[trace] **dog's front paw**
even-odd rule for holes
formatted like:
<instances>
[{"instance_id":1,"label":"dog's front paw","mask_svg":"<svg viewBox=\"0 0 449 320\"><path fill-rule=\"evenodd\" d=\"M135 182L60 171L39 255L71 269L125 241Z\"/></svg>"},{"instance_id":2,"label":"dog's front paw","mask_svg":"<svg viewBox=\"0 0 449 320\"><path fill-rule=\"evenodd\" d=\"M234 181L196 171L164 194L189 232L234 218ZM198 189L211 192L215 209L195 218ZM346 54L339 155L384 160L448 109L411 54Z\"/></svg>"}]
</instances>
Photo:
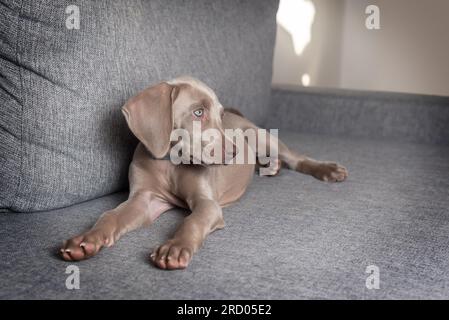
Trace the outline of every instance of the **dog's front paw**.
<instances>
[{"instance_id":1,"label":"dog's front paw","mask_svg":"<svg viewBox=\"0 0 449 320\"><path fill-rule=\"evenodd\" d=\"M105 236L104 232L97 230L95 231L89 231L81 235L72 238L68 240L64 241L62 248L60 249L60 253L63 259L69 261L76 261L86 259L91 257L98 253L103 246L111 246L113 243L112 237Z\"/></svg>"},{"instance_id":2,"label":"dog's front paw","mask_svg":"<svg viewBox=\"0 0 449 320\"><path fill-rule=\"evenodd\" d=\"M315 178L328 182L341 182L345 180L348 176L348 172L346 168L334 162L319 162L315 167L312 174Z\"/></svg>"},{"instance_id":3,"label":"dog's front paw","mask_svg":"<svg viewBox=\"0 0 449 320\"><path fill-rule=\"evenodd\" d=\"M151 261L158 267L162 269L167 269L171 270L176 269L183 269L187 267L189 263L192 258L194 251L193 246L190 245L180 240L173 239L168 241L164 244L158 247L150 256Z\"/></svg>"}]
</instances>

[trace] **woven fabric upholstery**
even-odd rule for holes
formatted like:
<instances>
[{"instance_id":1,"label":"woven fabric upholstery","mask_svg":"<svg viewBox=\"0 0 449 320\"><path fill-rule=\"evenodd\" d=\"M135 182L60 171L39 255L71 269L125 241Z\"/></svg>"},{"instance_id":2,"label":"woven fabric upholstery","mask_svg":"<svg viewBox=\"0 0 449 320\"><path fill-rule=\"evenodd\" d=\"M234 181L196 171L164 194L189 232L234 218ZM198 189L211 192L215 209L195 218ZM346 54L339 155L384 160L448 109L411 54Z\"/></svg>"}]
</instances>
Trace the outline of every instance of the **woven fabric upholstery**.
<instances>
[{"instance_id":1,"label":"woven fabric upholstery","mask_svg":"<svg viewBox=\"0 0 449 320\"><path fill-rule=\"evenodd\" d=\"M224 105L236 107L256 123L263 121L269 105L272 58L275 34L276 1L237 1L233 0L201 1L123 1L0 0L0 178L0 207L2 211L17 211L26 212L58 208L101 196L126 188L128 167L136 141L128 129L119 109L128 98L152 84L181 75L189 75L197 77L212 87ZM65 22L70 15L66 11L68 5L77 5L80 12L80 29L68 29Z\"/></svg>"}]
</instances>

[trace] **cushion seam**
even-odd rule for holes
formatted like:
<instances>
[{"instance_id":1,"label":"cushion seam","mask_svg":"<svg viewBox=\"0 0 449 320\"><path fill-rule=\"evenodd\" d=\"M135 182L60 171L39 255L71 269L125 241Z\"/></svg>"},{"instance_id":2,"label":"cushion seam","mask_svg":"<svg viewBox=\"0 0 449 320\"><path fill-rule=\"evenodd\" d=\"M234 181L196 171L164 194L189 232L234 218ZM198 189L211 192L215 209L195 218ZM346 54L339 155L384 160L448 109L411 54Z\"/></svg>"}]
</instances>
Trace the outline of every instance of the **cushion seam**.
<instances>
[{"instance_id":1,"label":"cushion seam","mask_svg":"<svg viewBox=\"0 0 449 320\"><path fill-rule=\"evenodd\" d=\"M18 194L22 183L23 165L23 155L24 151L23 144L24 146L23 139L23 124L24 104L24 100L22 95L20 106L21 107L20 114L20 163L18 179L15 192L14 191L14 196L10 203L10 209L14 210L17 206L18 200ZM19 62L19 43L21 38L20 35L20 18L23 14L23 0L22 0L20 4L20 8L19 13L17 17L17 29L16 36L17 34L16 49L16 62L19 69L20 92L23 96L24 93L23 86L22 67Z\"/></svg>"}]
</instances>

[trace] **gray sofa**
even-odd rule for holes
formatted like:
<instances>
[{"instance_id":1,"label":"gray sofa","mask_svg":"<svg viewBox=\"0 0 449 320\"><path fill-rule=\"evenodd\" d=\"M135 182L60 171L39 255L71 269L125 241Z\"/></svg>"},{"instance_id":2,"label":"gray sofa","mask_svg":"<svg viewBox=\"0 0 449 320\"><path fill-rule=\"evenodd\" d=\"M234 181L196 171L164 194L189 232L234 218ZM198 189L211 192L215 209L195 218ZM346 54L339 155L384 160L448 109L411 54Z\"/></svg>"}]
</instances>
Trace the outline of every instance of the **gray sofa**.
<instances>
[{"instance_id":1,"label":"gray sofa","mask_svg":"<svg viewBox=\"0 0 449 320\"><path fill-rule=\"evenodd\" d=\"M314 299L336 299L449 298L449 99L445 97L310 89L270 88L277 2L273 1L116 1L103 4L95 1L1 0L0 104L0 208L0 299ZM126 200L127 169L136 141L126 127L119 109L127 98L153 83L180 74L191 74L211 85L224 105L235 106L255 122L268 128L279 128L279 136L291 147L319 159L338 161L348 167L350 175L346 183L328 184L292 171L284 171L276 178L256 176L248 191L237 204L225 209L226 228L212 234L186 270L169 272L157 269L148 262L149 251L169 237L187 213L181 210L168 211L151 226L128 234L113 247L102 251L92 259L76 263L63 262L57 255L58 244L91 226L102 212ZM66 289L66 268L73 263L80 269L80 290ZM74 4L80 8L80 29L66 29L67 7ZM366 268L372 265L379 267L380 289L368 289Z\"/></svg>"}]
</instances>

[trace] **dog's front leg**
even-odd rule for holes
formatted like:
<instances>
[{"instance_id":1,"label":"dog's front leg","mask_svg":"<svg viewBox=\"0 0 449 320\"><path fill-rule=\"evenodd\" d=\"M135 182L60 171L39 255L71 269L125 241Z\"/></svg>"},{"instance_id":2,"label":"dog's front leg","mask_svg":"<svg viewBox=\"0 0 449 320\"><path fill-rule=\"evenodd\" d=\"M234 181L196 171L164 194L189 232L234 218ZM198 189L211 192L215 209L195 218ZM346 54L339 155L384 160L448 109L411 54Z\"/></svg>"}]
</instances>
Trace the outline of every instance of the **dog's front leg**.
<instances>
[{"instance_id":1,"label":"dog's front leg","mask_svg":"<svg viewBox=\"0 0 449 320\"><path fill-rule=\"evenodd\" d=\"M86 232L70 239L64 242L60 251L62 258L69 261L86 259L96 255L103 246L110 247L124 234L146 224L150 224L162 213L173 206L156 197L150 192L143 191L130 194L129 199L114 209L103 213L94 226Z\"/></svg>"},{"instance_id":2,"label":"dog's front leg","mask_svg":"<svg viewBox=\"0 0 449 320\"><path fill-rule=\"evenodd\" d=\"M175 233L173 237L164 244L158 247L150 256L155 265L163 269L181 269L186 268L192 258L193 254L201 247L208 234L216 230L224 227L224 221L222 215L222 209L216 201L211 199L199 198L192 201L189 205L193 213L186 217L181 225Z\"/></svg>"}]
</instances>

